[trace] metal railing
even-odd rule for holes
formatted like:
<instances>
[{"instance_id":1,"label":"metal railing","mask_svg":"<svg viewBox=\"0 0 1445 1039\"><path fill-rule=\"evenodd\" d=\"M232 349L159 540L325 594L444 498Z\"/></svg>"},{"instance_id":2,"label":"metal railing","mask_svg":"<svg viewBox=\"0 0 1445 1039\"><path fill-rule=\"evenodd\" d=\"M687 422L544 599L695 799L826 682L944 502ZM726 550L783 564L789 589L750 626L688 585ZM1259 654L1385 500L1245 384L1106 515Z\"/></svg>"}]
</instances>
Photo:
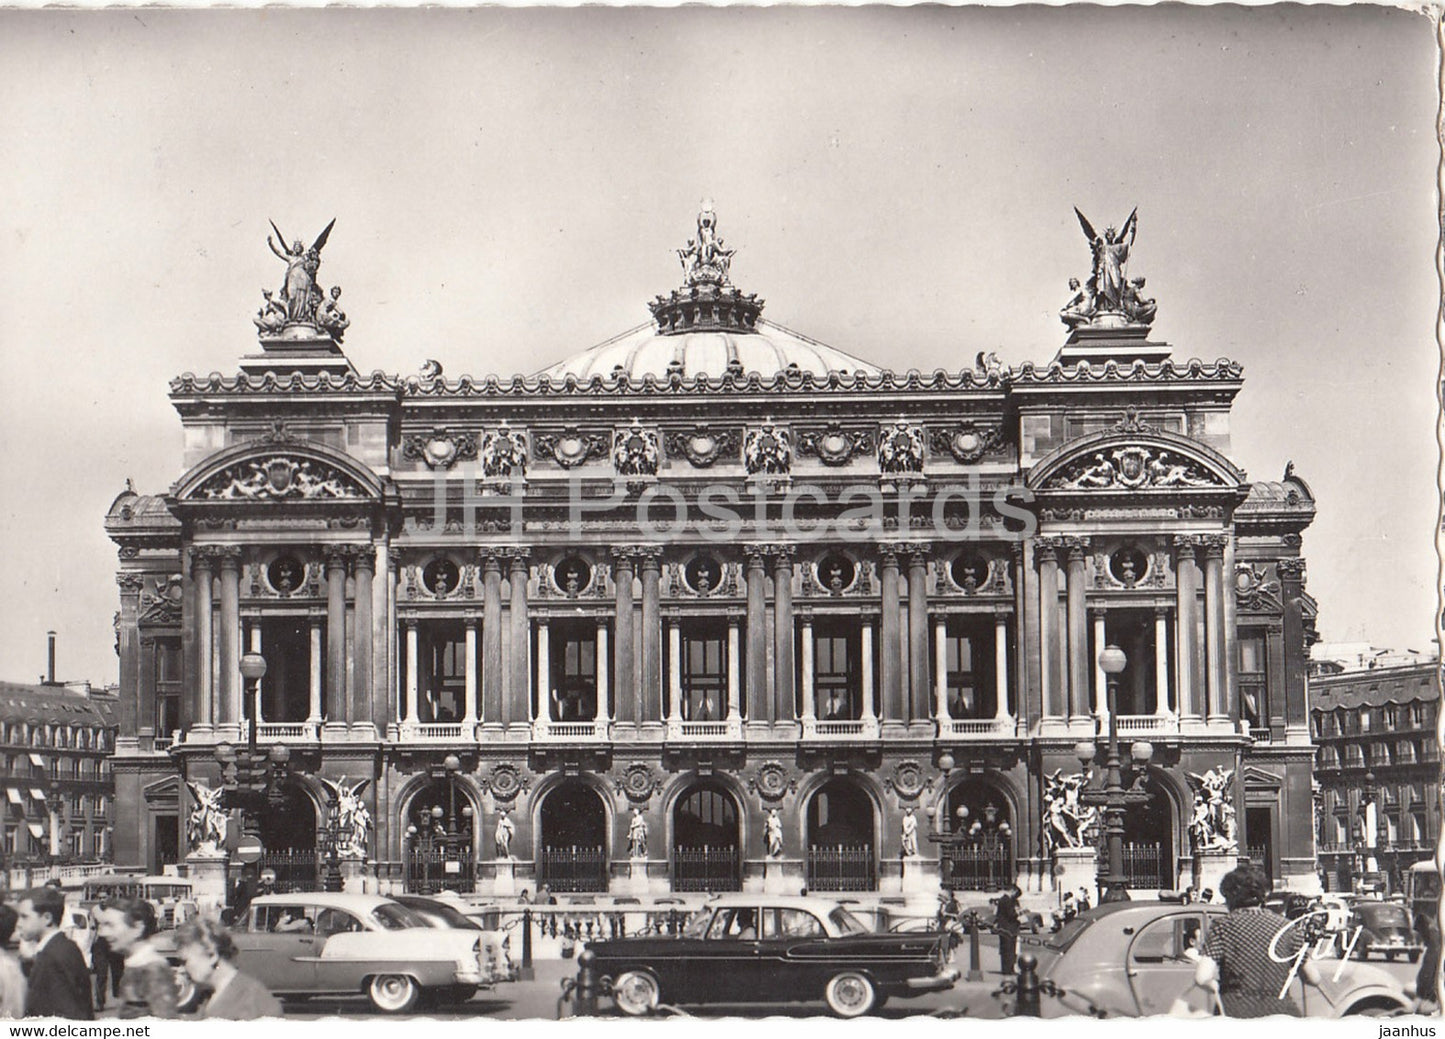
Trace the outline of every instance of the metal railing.
<instances>
[{"instance_id":1,"label":"metal railing","mask_svg":"<svg viewBox=\"0 0 1445 1039\"><path fill-rule=\"evenodd\" d=\"M538 883L547 885L555 892L564 893L568 892L587 893L604 892L608 890L607 864L603 848L599 846L572 846L543 846L538 864Z\"/></svg>"},{"instance_id":2,"label":"metal railing","mask_svg":"<svg viewBox=\"0 0 1445 1039\"><path fill-rule=\"evenodd\" d=\"M877 889L877 865L874 849L870 844L840 845L810 845L807 850L807 881L810 891L872 891Z\"/></svg>"},{"instance_id":3,"label":"metal railing","mask_svg":"<svg viewBox=\"0 0 1445 1039\"><path fill-rule=\"evenodd\" d=\"M734 846L713 847L704 846L678 846L674 848L672 861L673 877L672 886L674 891L691 892L741 891L741 872L739 868L738 849Z\"/></svg>"},{"instance_id":4,"label":"metal railing","mask_svg":"<svg viewBox=\"0 0 1445 1039\"><path fill-rule=\"evenodd\" d=\"M1127 884L1130 888L1167 890L1173 887L1169 858L1163 846L1159 845L1136 843L1126 843L1123 848L1124 868Z\"/></svg>"},{"instance_id":5,"label":"metal railing","mask_svg":"<svg viewBox=\"0 0 1445 1039\"><path fill-rule=\"evenodd\" d=\"M257 724L257 740L276 742L295 741L315 742L317 738L316 723L304 722L263 722Z\"/></svg>"},{"instance_id":6,"label":"metal railing","mask_svg":"<svg viewBox=\"0 0 1445 1039\"><path fill-rule=\"evenodd\" d=\"M1015 734L1015 721L1011 718L969 719L944 718L939 720L938 738L1012 738Z\"/></svg>"},{"instance_id":7,"label":"metal railing","mask_svg":"<svg viewBox=\"0 0 1445 1039\"><path fill-rule=\"evenodd\" d=\"M321 886L319 877L320 861L315 850L277 850L263 853L258 863L260 870L272 870L275 874L275 892L282 893L319 890Z\"/></svg>"},{"instance_id":8,"label":"metal railing","mask_svg":"<svg viewBox=\"0 0 1445 1039\"><path fill-rule=\"evenodd\" d=\"M447 847L443 845L424 846L408 850L405 860L407 890L427 894L445 890L468 894L475 890L475 873L473 852L470 847Z\"/></svg>"},{"instance_id":9,"label":"metal railing","mask_svg":"<svg viewBox=\"0 0 1445 1039\"><path fill-rule=\"evenodd\" d=\"M1015 877L1011 852L1008 847L1001 844L995 847L979 846L943 846L940 850L942 886L951 890L980 891L996 891L1013 882Z\"/></svg>"}]
</instances>

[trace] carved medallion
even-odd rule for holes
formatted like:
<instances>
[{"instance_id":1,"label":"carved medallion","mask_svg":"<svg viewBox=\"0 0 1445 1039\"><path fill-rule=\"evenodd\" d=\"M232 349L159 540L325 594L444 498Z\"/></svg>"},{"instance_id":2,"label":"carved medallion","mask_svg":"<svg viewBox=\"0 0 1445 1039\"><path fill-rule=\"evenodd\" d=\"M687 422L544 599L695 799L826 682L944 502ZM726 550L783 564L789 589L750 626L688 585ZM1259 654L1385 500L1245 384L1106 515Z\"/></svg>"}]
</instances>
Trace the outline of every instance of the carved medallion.
<instances>
[{"instance_id":1,"label":"carved medallion","mask_svg":"<svg viewBox=\"0 0 1445 1039\"><path fill-rule=\"evenodd\" d=\"M873 448L873 432L869 429L846 429L839 423L834 422L823 429L801 432L798 442L798 452L803 455L815 455L827 466L839 466L847 463L855 454L872 452Z\"/></svg>"},{"instance_id":2,"label":"carved medallion","mask_svg":"<svg viewBox=\"0 0 1445 1039\"><path fill-rule=\"evenodd\" d=\"M302 563L293 555L286 554L276 558L265 569L266 579L272 591L281 596L290 596L301 590L305 580L305 569Z\"/></svg>"},{"instance_id":3,"label":"carved medallion","mask_svg":"<svg viewBox=\"0 0 1445 1039\"><path fill-rule=\"evenodd\" d=\"M642 763L634 763L626 768L615 785L619 792L623 793L632 801L640 803L645 802L651 797L661 783L649 765Z\"/></svg>"},{"instance_id":4,"label":"carved medallion","mask_svg":"<svg viewBox=\"0 0 1445 1039\"><path fill-rule=\"evenodd\" d=\"M908 800L916 799L922 792L926 784L923 769L917 761L901 761L894 767L892 776L886 780L887 785L901 798Z\"/></svg>"},{"instance_id":5,"label":"carved medallion","mask_svg":"<svg viewBox=\"0 0 1445 1039\"><path fill-rule=\"evenodd\" d=\"M949 575L953 583L968 595L985 589L989 583L990 575L989 560L981 554L973 551L965 551L953 559L949 564Z\"/></svg>"},{"instance_id":6,"label":"carved medallion","mask_svg":"<svg viewBox=\"0 0 1445 1039\"><path fill-rule=\"evenodd\" d=\"M716 592L722 579L722 565L711 555L699 555L690 560L683 569L683 578L688 589L698 595L705 596Z\"/></svg>"},{"instance_id":7,"label":"carved medallion","mask_svg":"<svg viewBox=\"0 0 1445 1039\"><path fill-rule=\"evenodd\" d=\"M568 426L560 434L539 434L533 439L537 457L550 457L565 469L575 468L594 458L605 457L608 453L608 440L603 434L583 433L575 426Z\"/></svg>"},{"instance_id":8,"label":"carved medallion","mask_svg":"<svg viewBox=\"0 0 1445 1039\"><path fill-rule=\"evenodd\" d=\"M445 428L432 431L430 435L410 435L403 440L403 456L409 459L421 460L431 469L449 469L458 461L478 458L478 443L476 435L472 433L451 434Z\"/></svg>"},{"instance_id":9,"label":"carved medallion","mask_svg":"<svg viewBox=\"0 0 1445 1039\"><path fill-rule=\"evenodd\" d=\"M934 429L931 435L931 446L936 451L950 453L960 464L975 464L1001 442L1000 431L994 428L985 428L972 421L965 421L950 429Z\"/></svg>"},{"instance_id":10,"label":"carved medallion","mask_svg":"<svg viewBox=\"0 0 1445 1039\"><path fill-rule=\"evenodd\" d=\"M840 553L834 552L824 556L815 565L817 584L822 591L831 595L842 595L853 587L857 576L857 568L853 561Z\"/></svg>"},{"instance_id":11,"label":"carved medallion","mask_svg":"<svg viewBox=\"0 0 1445 1039\"><path fill-rule=\"evenodd\" d=\"M592 567L580 558L574 556L559 562L552 570L552 582L558 591L569 597L574 597L586 591L592 580Z\"/></svg>"},{"instance_id":12,"label":"carved medallion","mask_svg":"<svg viewBox=\"0 0 1445 1039\"><path fill-rule=\"evenodd\" d=\"M448 558L442 557L433 560L426 565L422 573L422 581L428 591L438 598L443 598L456 591L460 584L460 571L456 564Z\"/></svg>"},{"instance_id":13,"label":"carved medallion","mask_svg":"<svg viewBox=\"0 0 1445 1039\"><path fill-rule=\"evenodd\" d=\"M685 456L695 467L709 467L724 454L736 451L738 441L733 431L714 431L706 424L695 427L691 432L678 432L671 435L667 442L671 451Z\"/></svg>"},{"instance_id":14,"label":"carved medallion","mask_svg":"<svg viewBox=\"0 0 1445 1039\"><path fill-rule=\"evenodd\" d=\"M786 769L780 763L769 761L759 767L755 778L749 782L750 789L764 800L771 801L780 800L791 791L796 790L796 781L790 781Z\"/></svg>"},{"instance_id":15,"label":"carved medallion","mask_svg":"<svg viewBox=\"0 0 1445 1039\"><path fill-rule=\"evenodd\" d=\"M1110 576L1118 583L1127 588L1131 588L1144 581L1149 571L1150 557L1135 545L1127 545L1115 551L1109 558L1108 568Z\"/></svg>"},{"instance_id":16,"label":"carved medallion","mask_svg":"<svg viewBox=\"0 0 1445 1039\"><path fill-rule=\"evenodd\" d=\"M659 439L656 430L645 428L638 424L634 424L630 427L618 429L614 432L612 454L615 471L619 476L650 476L657 474L660 462Z\"/></svg>"},{"instance_id":17,"label":"carved medallion","mask_svg":"<svg viewBox=\"0 0 1445 1039\"><path fill-rule=\"evenodd\" d=\"M490 793L499 801L512 802L519 793L526 789L527 784L515 766L504 763L494 765L485 784Z\"/></svg>"}]
</instances>

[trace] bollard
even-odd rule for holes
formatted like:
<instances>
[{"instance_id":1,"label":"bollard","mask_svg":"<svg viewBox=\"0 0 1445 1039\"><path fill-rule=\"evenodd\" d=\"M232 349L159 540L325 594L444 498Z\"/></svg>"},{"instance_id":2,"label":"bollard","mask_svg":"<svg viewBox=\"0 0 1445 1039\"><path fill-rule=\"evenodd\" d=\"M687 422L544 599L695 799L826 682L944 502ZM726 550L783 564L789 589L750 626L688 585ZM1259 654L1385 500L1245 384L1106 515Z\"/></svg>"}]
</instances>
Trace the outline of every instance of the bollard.
<instances>
[{"instance_id":1,"label":"bollard","mask_svg":"<svg viewBox=\"0 0 1445 1039\"><path fill-rule=\"evenodd\" d=\"M597 1016L597 982L594 965L596 955L589 949L585 949L578 958L579 967L576 990L576 1016Z\"/></svg>"},{"instance_id":2,"label":"bollard","mask_svg":"<svg viewBox=\"0 0 1445 1039\"><path fill-rule=\"evenodd\" d=\"M981 967L981 955L978 917L976 911L969 914L969 950L970 962L966 980L971 982L985 980Z\"/></svg>"},{"instance_id":3,"label":"bollard","mask_svg":"<svg viewBox=\"0 0 1445 1039\"><path fill-rule=\"evenodd\" d=\"M533 966L532 933L532 914L530 909L524 909L522 921L521 966L521 980L530 980L534 977Z\"/></svg>"},{"instance_id":4,"label":"bollard","mask_svg":"<svg viewBox=\"0 0 1445 1039\"><path fill-rule=\"evenodd\" d=\"M1018 957L1018 967L1017 998L1014 1016L1027 1016L1036 1018L1041 1016L1041 989L1037 971L1038 962L1035 956L1027 952Z\"/></svg>"}]
</instances>

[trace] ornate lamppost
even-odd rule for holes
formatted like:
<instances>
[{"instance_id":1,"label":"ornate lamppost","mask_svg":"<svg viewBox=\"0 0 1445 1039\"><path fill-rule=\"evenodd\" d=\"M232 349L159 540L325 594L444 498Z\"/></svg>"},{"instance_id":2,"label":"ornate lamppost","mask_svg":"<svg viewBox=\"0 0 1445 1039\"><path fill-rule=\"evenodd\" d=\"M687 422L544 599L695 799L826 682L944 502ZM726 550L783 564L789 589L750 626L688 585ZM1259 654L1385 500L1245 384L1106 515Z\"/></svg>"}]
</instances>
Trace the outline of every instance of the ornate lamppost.
<instances>
[{"instance_id":1,"label":"ornate lamppost","mask_svg":"<svg viewBox=\"0 0 1445 1039\"><path fill-rule=\"evenodd\" d=\"M459 870L464 856L460 853L470 841L473 813L471 804L464 804L458 813L456 801L456 777L462 768L458 755L450 754L443 760L441 774L447 779L448 793L448 806L445 811L439 804L420 808L416 814L414 823L407 827L406 836L412 843L413 852L423 863L421 883L422 893L432 893L430 863L439 849L442 853L445 869L455 861Z\"/></svg>"},{"instance_id":2,"label":"ornate lamppost","mask_svg":"<svg viewBox=\"0 0 1445 1039\"><path fill-rule=\"evenodd\" d=\"M1125 813L1128 805L1146 803L1152 795L1138 786L1133 775L1127 787L1117 729L1117 694L1119 677L1127 665L1127 657L1117 646L1108 645L1098 655L1098 665L1106 678L1108 721L1104 785L1103 789L1081 791L1079 798L1082 804L1103 807L1105 820L1106 868L1099 873L1100 903L1130 901L1124 862ZM1153 745L1141 741L1131 744L1131 756L1140 767L1153 757ZM1079 759L1086 767L1094 760L1096 748L1093 742L1080 742L1074 749Z\"/></svg>"},{"instance_id":3,"label":"ornate lamppost","mask_svg":"<svg viewBox=\"0 0 1445 1039\"><path fill-rule=\"evenodd\" d=\"M245 749L238 750L228 742L217 744L214 757L221 766L226 807L240 809L243 814L243 832L259 837L260 814L267 808L279 809L284 802L282 787L289 774L290 749L278 743L265 752L258 747L258 730L260 683L267 670L267 662L261 654L248 651L240 660L239 669L244 680L251 709Z\"/></svg>"}]
</instances>

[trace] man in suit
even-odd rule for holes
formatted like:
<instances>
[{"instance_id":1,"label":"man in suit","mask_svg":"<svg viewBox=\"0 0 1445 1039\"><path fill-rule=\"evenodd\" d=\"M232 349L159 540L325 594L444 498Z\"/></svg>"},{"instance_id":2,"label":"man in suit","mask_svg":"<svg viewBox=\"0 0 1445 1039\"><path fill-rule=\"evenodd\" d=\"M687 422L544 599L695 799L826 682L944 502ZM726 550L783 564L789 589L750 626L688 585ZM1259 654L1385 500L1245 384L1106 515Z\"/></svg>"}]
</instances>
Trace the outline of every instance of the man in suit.
<instances>
[{"instance_id":1,"label":"man in suit","mask_svg":"<svg viewBox=\"0 0 1445 1039\"><path fill-rule=\"evenodd\" d=\"M25 1008L26 1016L63 1018L81 1020L93 1020L90 977L80 950L72 941L59 932L65 909L62 891L52 888L40 888L27 891L18 904L18 929L22 938L35 946L35 953L31 962Z\"/></svg>"}]
</instances>

